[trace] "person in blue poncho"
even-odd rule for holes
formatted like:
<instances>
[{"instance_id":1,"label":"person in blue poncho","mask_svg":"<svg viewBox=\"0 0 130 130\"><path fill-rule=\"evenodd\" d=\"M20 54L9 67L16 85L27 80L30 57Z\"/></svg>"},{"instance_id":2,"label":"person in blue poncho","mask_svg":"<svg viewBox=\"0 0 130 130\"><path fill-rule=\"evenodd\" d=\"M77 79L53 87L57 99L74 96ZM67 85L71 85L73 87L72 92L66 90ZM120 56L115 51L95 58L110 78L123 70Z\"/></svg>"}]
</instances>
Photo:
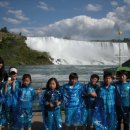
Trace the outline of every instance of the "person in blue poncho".
<instances>
[{"instance_id":1,"label":"person in blue poncho","mask_svg":"<svg viewBox=\"0 0 130 130\"><path fill-rule=\"evenodd\" d=\"M2 126L4 122L3 123L4 118L3 111L3 105L5 101L5 97L4 96L3 91L4 90L0 89L0 130L2 130ZM1 85L2 85L2 84L1 83ZM1 86L1 88L2 88L2 87Z\"/></svg>"},{"instance_id":2,"label":"person in blue poncho","mask_svg":"<svg viewBox=\"0 0 130 130\"><path fill-rule=\"evenodd\" d=\"M116 130L117 124L116 114L115 107L116 92L115 87L116 86L112 85L113 78L111 73L106 73L108 74L104 75L104 82L101 86L100 91L99 89L98 100L96 104L94 119L94 123L96 130Z\"/></svg>"},{"instance_id":3,"label":"person in blue poncho","mask_svg":"<svg viewBox=\"0 0 130 130\"><path fill-rule=\"evenodd\" d=\"M19 88L21 85L20 81L18 79L17 81L17 76L18 70L14 67L10 67L9 72L10 77L8 78L7 82L5 82L4 88L3 92L4 90L5 100L5 109L6 123L8 127L7 129L12 129L16 126L13 125L15 125L16 117L16 108L18 101L18 92Z\"/></svg>"},{"instance_id":4,"label":"person in blue poncho","mask_svg":"<svg viewBox=\"0 0 130 130\"><path fill-rule=\"evenodd\" d=\"M83 95L83 85L81 85L78 81L78 77L77 73L70 73L69 78L69 82L66 84L62 86L62 90L60 91L62 91L63 101L65 109L65 119L66 129L68 129L68 127L72 125L75 126L75 130L77 130L77 126L80 125L82 125L83 121L83 119L85 115L83 115L83 110L84 112L83 105L84 107L82 95Z\"/></svg>"},{"instance_id":5,"label":"person in blue poncho","mask_svg":"<svg viewBox=\"0 0 130 130\"><path fill-rule=\"evenodd\" d=\"M120 73L120 77L119 82L116 83L117 95L116 102L117 100L116 107L118 123L117 130L121 130L121 126L122 120L123 118L124 130L129 130L130 120L130 82L127 81L127 72L125 71L121 71Z\"/></svg>"},{"instance_id":6,"label":"person in blue poncho","mask_svg":"<svg viewBox=\"0 0 130 130\"><path fill-rule=\"evenodd\" d=\"M44 130L61 130L62 128L62 123L61 108L61 94L59 90L59 84L56 78L50 78L47 83L46 85L46 89L42 97L42 101L41 99L43 106L42 105L43 116L43 120Z\"/></svg>"},{"instance_id":7,"label":"person in blue poncho","mask_svg":"<svg viewBox=\"0 0 130 130\"><path fill-rule=\"evenodd\" d=\"M85 100L87 110L88 112L88 116L86 124L89 126L91 127L89 128L93 128L93 121L92 123L93 119L92 120L93 116L93 113L95 108L95 104L97 97L99 89L99 85L97 84L99 80L99 76L96 74L92 74L90 78L90 82L86 85L86 102Z\"/></svg>"},{"instance_id":8,"label":"person in blue poncho","mask_svg":"<svg viewBox=\"0 0 130 130\"><path fill-rule=\"evenodd\" d=\"M5 69L5 66L4 61L2 57L0 57L0 130L2 126L5 125L5 115L3 107L4 105L4 99L3 101L4 97L3 92L4 82L8 80L8 75Z\"/></svg>"},{"instance_id":9,"label":"person in blue poncho","mask_svg":"<svg viewBox=\"0 0 130 130\"><path fill-rule=\"evenodd\" d=\"M19 95L18 99L17 114L16 129L20 130L26 128L28 129L26 130L31 130L31 126L32 114L32 106L33 100L36 94L34 89L31 84L31 75L29 74L24 74L22 78L22 83L23 81L21 88L19 90L18 97Z\"/></svg>"}]
</instances>

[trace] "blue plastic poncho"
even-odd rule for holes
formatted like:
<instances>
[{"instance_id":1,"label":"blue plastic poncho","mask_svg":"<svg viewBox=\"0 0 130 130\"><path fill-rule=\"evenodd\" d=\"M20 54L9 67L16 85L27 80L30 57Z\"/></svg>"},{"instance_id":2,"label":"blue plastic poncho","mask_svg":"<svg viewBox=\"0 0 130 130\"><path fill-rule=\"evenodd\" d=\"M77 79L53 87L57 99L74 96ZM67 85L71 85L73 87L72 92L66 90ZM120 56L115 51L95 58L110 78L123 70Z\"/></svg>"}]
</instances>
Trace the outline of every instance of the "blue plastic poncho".
<instances>
[{"instance_id":1,"label":"blue plastic poncho","mask_svg":"<svg viewBox=\"0 0 130 130\"><path fill-rule=\"evenodd\" d=\"M116 94L115 87L116 86L110 85L107 87L106 88L105 83L100 89L98 96L98 101L97 99L96 106L98 108L94 109L98 112L95 112L94 117L94 121L93 121L96 128L96 130L106 130L104 129L111 130L115 130L117 125L116 115L115 108L115 98ZM101 125L101 129L100 127Z\"/></svg>"},{"instance_id":2,"label":"blue plastic poncho","mask_svg":"<svg viewBox=\"0 0 130 130\"><path fill-rule=\"evenodd\" d=\"M117 105L117 109L121 109L119 110L121 111L117 110L118 117L120 118L121 116L124 120L124 124L125 123L129 125L130 125L130 82L126 82L124 83L120 81L116 84L117 92L117 99L116 97Z\"/></svg>"},{"instance_id":3,"label":"blue plastic poncho","mask_svg":"<svg viewBox=\"0 0 130 130\"><path fill-rule=\"evenodd\" d=\"M44 94L44 117L43 117L45 122L44 122L46 126L45 129L46 130L61 130L62 128L62 122L61 111L60 107L61 109L61 105L57 106L57 102L61 102L61 94L59 90L46 90ZM47 104L51 102L53 105L53 107L51 107Z\"/></svg>"},{"instance_id":4,"label":"blue plastic poncho","mask_svg":"<svg viewBox=\"0 0 130 130\"><path fill-rule=\"evenodd\" d=\"M117 125L116 115L115 108L115 98L116 94L115 87L116 86L110 85L107 87L104 85L103 85L100 90L99 92L98 99L101 104L101 99L102 101L102 105L97 106L100 108L97 108L98 112L99 113L94 115L97 117L94 117L94 124L97 129L99 129L99 128L99 126L95 123L100 122L100 124L102 127L101 126L100 130L108 129L109 130L115 130ZM99 114L99 117L96 116ZM98 105L98 102L97 103ZM102 120L99 120L100 119Z\"/></svg>"},{"instance_id":5,"label":"blue plastic poncho","mask_svg":"<svg viewBox=\"0 0 130 130\"><path fill-rule=\"evenodd\" d=\"M6 117L6 124L7 124L9 123L13 128L16 120L16 114L17 116L16 110L18 103L17 105L18 101L18 92L21 84L20 81L16 80L14 81L16 82L7 85L7 86L5 94L5 102L4 106L5 106L4 112ZM5 88L6 83L5 81L4 86Z\"/></svg>"},{"instance_id":6,"label":"blue plastic poncho","mask_svg":"<svg viewBox=\"0 0 130 130\"><path fill-rule=\"evenodd\" d=\"M33 87L31 85L27 86L22 85L22 86L19 91L19 95L18 104L19 108L25 109L23 108L28 109L32 109L32 103L35 97L35 91Z\"/></svg>"},{"instance_id":7,"label":"blue plastic poncho","mask_svg":"<svg viewBox=\"0 0 130 130\"><path fill-rule=\"evenodd\" d=\"M7 87L5 95L6 102L5 103L6 107L16 107L16 106L18 102L18 92L21 84L17 79L15 82L15 88L13 91L12 86L14 84L9 84ZM5 81L5 83L6 83L6 82Z\"/></svg>"},{"instance_id":8,"label":"blue plastic poncho","mask_svg":"<svg viewBox=\"0 0 130 130\"><path fill-rule=\"evenodd\" d=\"M4 123L5 125L5 117L3 109L3 103L5 102L5 98L3 93L1 88L0 90L0 128Z\"/></svg>"},{"instance_id":9,"label":"blue plastic poncho","mask_svg":"<svg viewBox=\"0 0 130 130\"><path fill-rule=\"evenodd\" d=\"M99 85L97 84L93 85L92 82L89 82L86 86L86 96L85 100L86 106L88 113L87 122L86 123L90 125L94 124L93 123L92 121L93 119L93 115L95 107L95 104L97 100L96 101L97 97L98 96L95 97L90 94L91 93L95 92L97 95L99 90Z\"/></svg>"},{"instance_id":10,"label":"blue plastic poncho","mask_svg":"<svg viewBox=\"0 0 130 130\"><path fill-rule=\"evenodd\" d=\"M18 107L17 116L16 127L19 128L23 128L25 127L29 128L31 127L32 113L32 105L34 98L36 94L35 95L35 91L34 89L31 85L27 86L22 85L22 86L19 91Z\"/></svg>"},{"instance_id":11,"label":"blue plastic poncho","mask_svg":"<svg viewBox=\"0 0 130 130\"><path fill-rule=\"evenodd\" d=\"M65 122L67 126L73 125L76 126L85 124L86 116L87 116L86 113L86 109L84 103L83 97L84 91L84 87L85 86L81 85L78 81L73 87L72 89L69 83L68 83L63 86L61 92L62 90L63 101L65 109Z\"/></svg>"},{"instance_id":12,"label":"blue plastic poncho","mask_svg":"<svg viewBox=\"0 0 130 130\"><path fill-rule=\"evenodd\" d=\"M123 106L128 107L130 106L130 82L126 82L124 83L120 82L116 84L117 86L117 90L118 94L117 97L118 95L117 99L117 103L119 106Z\"/></svg>"}]
</instances>

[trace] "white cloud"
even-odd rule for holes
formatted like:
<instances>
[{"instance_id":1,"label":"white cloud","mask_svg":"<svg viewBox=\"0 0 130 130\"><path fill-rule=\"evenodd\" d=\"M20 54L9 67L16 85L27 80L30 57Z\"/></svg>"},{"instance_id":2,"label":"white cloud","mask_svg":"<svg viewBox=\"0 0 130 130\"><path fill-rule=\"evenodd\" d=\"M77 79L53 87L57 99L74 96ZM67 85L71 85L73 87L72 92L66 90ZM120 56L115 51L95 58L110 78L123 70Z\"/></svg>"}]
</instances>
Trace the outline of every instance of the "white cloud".
<instances>
[{"instance_id":1,"label":"white cloud","mask_svg":"<svg viewBox=\"0 0 130 130\"><path fill-rule=\"evenodd\" d=\"M117 32L118 31L120 30L126 33L127 31L130 32L130 9L128 5L124 5L120 6L116 6L114 10L112 12L108 12L104 18L102 18L98 19L89 17L84 15L78 16L72 18L66 19L61 20L44 27L31 27L26 30L23 30L23 33L27 34L25 35L44 36L53 36L61 38L66 37L73 39L80 40L88 40L93 39L91 40L98 39L109 39L116 38L118 37ZM17 30L13 30L15 31L19 30L18 28Z\"/></svg>"},{"instance_id":2,"label":"white cloud","mask_svg":"<svg viewBox=\"0 0 130 130\"><path fill-rule=\"evenodd\" d=\"M21 33L26 34L30 33L28 29L24 28L13 28L9 30L12 32L18 33L23 32Z\"/></svg>"},{"instance_id":3,"label":"white cloud","mask_svg":"<svg viewBox=\"0 0 130 130\"><path fill-rule=\"evenodd\" d=\"M106 17L109 19L113 20L116 24L118 24L119 29L123 31L128 31L129 30L130 32L130 21L129 23L130 19L130 8L127 6L120 6L122 7L118 7L113 11L115 12L109 12Z\"/></svg>"},{"instance_id":4,"label":"white cloud","mask_svg":"<svg viewBox=\"0 0 130 130\"><path fill-rule=\"evenodd\" d=\"M30 19L26 17L25 17L22 11L23 10L8 10L9 15L10 14L13 14L15 16L12 16L16 18L4 17L3 16L3 20L8 23L13 24L19 24L23 22L24 21L26 21Z\"/></svg>"},{"instance_id":5,"label":"white cloud","mask_svg":"<svg viewBox=\"0 0 130 130\"><path fill-rule=\"evenodd\" d=\"M80 16L74 17L70 19L65 19L50 25L45 27L38 28L34 28L30 29L30 32L35 32L34 36L48 36L63 37L61 38L67 37L72 39L81 40L98 39L107 39L113 35L114 31L114 25L115 23L111 20L106 18L100 19L94 19L90 17L86 16L82 15L84 16Z\"/></svg>"},{"instance_id":6,"label":"white cloud","mask_svg":"<svg viewBox=\"0 0 130 130\"><path fill-rule=\"evenodd\" d=\"M29 20L29 18L25 17L22 10L8 10L8 13L15 15L16 18L23 21Z\"/></svg>"},{"instance_id":7,"label":"white cloud","mask_svg":"<svg viewBox=\"0 0 130 130\"><path fill-rule=\"evenodd\" d=\"M118 6L118 2L116 1L111 1L111 5L114 6Z\"/></svg>"},{"instance_id":8,"label":"white cloud","mask_svg":"<svg viewBox=\"0 0 130 130\"><path fill-rule=\"evenodd\" d=\"M37 7L45 11L55 10L54 9L54 8L48 6L45 2L41 1L39 1L39 5L38 3Z\"/></svg>"},{"instance_id":9,"label":"white cloud","mask_svg":"<svg viewBox=\"0 0 130 130\"><path fill-rule=\"evenodd\" d=\"M88 4L86 7L87 12L88 11L92 11L96 12L101 10L101 8L102 10L101 5L97 4Z\"/></svg>"},{"instance_id":10,"label":"white cloud","mask_svg":"<svg viewBox=\"0 0 130 130\"><path fill-rule=\"evenodd\" d=\"M128 4L129 6L130 4L130 0L124 0L124 2Z\"/></svg>"},{"instance_id":11,"label":"white cloud","mask_svg":"<svg viewBox=\"0 0 130 130\"><path fill-rule=\"evenodd\" d=\"M8 7L9 3L5 1L0 1L0 7Z\"/></svg>"},{"instance_id":12,"label":"white cloud","mask_svg":"<svg viewBox=\"0 0 130 130\"><path fill-rule=\"evenodd\" d=\"M8 23L13 24L20 24L21 22L19 20L11 18L3 17L3 20Z\"/></svg>"}]
</instances>

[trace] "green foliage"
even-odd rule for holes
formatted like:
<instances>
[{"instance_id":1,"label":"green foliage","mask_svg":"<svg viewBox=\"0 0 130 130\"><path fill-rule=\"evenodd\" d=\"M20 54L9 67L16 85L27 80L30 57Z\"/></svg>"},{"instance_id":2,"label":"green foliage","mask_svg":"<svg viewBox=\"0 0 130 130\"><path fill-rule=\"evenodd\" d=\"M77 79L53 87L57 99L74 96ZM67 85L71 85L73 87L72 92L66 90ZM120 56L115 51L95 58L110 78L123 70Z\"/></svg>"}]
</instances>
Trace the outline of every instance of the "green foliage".
<instances>
[{"instance_id":1,"label":"green foliage","mask_svg":"<svg viewBox=\"0 0 130 130\"><path fill-rule=\"evenodd\" d=\"M47 52L38 52L34 50L32 50L29 48L27 46L25 42L26 38L25 36L9 33L1 32L0 30L0 39L1 37L0 46L0 55L4 60L6 65L35 65L48 64L52 64L51 58Z\"/></svg>"},{"instance_id":2,"label":"green foliage","mask_svg":"<svg viewBox=\"0 0 130 130\"><path fill-rule=\"evenodd\" d=\"M0 29L1 32L8 33L7 27L4 27Z\"/></svg>"}]
</instances>

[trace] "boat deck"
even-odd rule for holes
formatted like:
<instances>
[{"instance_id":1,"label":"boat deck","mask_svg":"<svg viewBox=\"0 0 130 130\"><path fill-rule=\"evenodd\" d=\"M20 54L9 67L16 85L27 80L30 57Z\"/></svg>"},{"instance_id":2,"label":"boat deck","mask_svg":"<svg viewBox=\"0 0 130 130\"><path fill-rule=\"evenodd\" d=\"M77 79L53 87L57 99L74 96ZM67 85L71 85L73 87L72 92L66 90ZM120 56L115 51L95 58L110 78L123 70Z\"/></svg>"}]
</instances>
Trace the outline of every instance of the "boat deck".
<instances>
[{"instance_id":1,"label":"boat deck","mask_svg":"<svg viewBox=\"0 0 130 130\"><path fill-rule=\"evenodd\" d=\"M40 112L35 112L33 113L32 126L32 130L43 130L42 116L42 113ZM65 125L64 123L65 119L64 121L65 117L64 119L64 114L62 111L62 116L63 126L62 130L65 130ZM83 127L79 126L78 129L79 130L83 130ZM74 127L71 127L67 130L74 130ZM91 129L87 129L87 128L84 130L93 130Z\"/></svg>"},{"instance_id":2,"label":"boat deck","mask_svg":"<svg viewBox=\"0 0 130 130\"><path fill-rule=\"evenodd\" d=\"M42 116L42 113L40 112L35 112L33 113L32 126L32 130L43 130ZM65 117L63 112L62 111L62 116L63 126L62 130L66 130L65 127L64 120L65 122ZM84 130L83 128L84 127L79 126L78 129L79 130ZM74 127L71 127L67 130L74 130ZM85 130L94 130L95 129L91 129L86 127L86 129ZM122 130L123 130L123 126L122 125ZM130 128L129 127L129 129L130 129Z\"/></svg>"}]
</instances>

